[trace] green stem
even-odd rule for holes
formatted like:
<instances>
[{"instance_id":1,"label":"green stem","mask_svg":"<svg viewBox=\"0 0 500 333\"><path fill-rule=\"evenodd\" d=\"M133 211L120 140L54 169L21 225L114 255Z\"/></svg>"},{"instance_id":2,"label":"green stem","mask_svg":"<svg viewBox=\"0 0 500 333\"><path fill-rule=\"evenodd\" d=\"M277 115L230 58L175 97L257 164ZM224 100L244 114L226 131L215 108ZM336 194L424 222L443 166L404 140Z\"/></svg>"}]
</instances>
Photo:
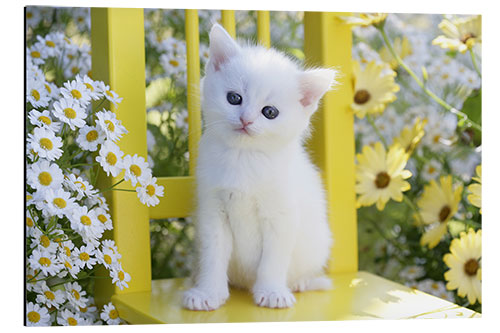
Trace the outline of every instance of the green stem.
<instances>
[{"instance_id":1,"label":"green stem","mask_svg":"<svg viewBox=\"0 0 500 333\"><path fill-rule=\"evenodd\" d=\"M419 224L421 224L422 220L419 211L417 207L406 194L403 194L403 199L404 203L408 205L415 213L416 218L417 217Z\"/></svg>"},{"instance_id":2,"label":"green stem","mask_svg":"<svg viewBox=\"0 0 500 333\"><path fill-rule=\"evenodd\" d=\"M136 190L124 189L112 189L115 191L131 192L134 192L135 194Z\"/></svg>"},{"instance_id":3,"label":"green stem","mask_svg":"<svg viewBox=\"0 0 500 333\"><path fill-rule=\"evenodd\" d=\"M96 162L92 163L79 163L68 166L67 170L68 169L69 169L79 166L91 166L98 165L98 163Z\"/></svg>"},{"instance_id":4,"label":"green stem","mask_svg":"<svg viewBox=\"0 0 500 333\"><path fill-rule=\"evenodd\" d=\"M102 190L97 193L97 194L107 191L111 190L118 185L125 181L124 177L123 179L122 179L116 183L114 184L110 187ZM114 190L118 190L120 189L116 189Z\"/></svg>"},{"instance_id":5,"label":"green stem","mask_svg":"<svg viewBox=\"0 0 500 333\"><path fill-rule=\"evenodd\" d=\"M384 232L376 222L369 218L365 219L368 220L382 237L389 243L393 245L396 248L402 253L404 253L404 249L401 246L401 245L396 242L392 239L386 236L386 235ZM396 258L400 263L405 264L407 264L397 256L396 257Z\"/></svg>"},{"instance_id":6,"label":"green stem","mask_svg":"<svg viewBox=\"0 0 500 333\"><path fill-rule=\"evenodd\" d=\"M450 105L427 88L422 81L409 67L399 56L395 51L383 27L376 27L381 34L388 49L391 54L396 60L401 67L409 74L422 89L426 94L448 111L454 113L460 118L464 120L468 125L482 132L481 126L468 118L467 114L462 112Z\"/></svg>"},{"instance_id":7,"label":"green stem","mask_svg":"<svg viewBox=\"0 0 500 333\"><path fill-rule=\"evenodd\" d=\"M479 67L476 60L475 54L472 49L471 47L469 50L469 51L473 65L475 70L481 79L482 78L481 71L480 73Z\"/></svg>"},{"instance_id":8,"label":"green stem","mask_svg":"<svg viewBox=\"0 0 500 333\"><path fill-rule=\"evenodd\" d=\"M387 142L376 125L371 115L367 113L366 117L368 121L372 127L383 144L386 149L388 148Z\"/></svg>"}]
</instances>

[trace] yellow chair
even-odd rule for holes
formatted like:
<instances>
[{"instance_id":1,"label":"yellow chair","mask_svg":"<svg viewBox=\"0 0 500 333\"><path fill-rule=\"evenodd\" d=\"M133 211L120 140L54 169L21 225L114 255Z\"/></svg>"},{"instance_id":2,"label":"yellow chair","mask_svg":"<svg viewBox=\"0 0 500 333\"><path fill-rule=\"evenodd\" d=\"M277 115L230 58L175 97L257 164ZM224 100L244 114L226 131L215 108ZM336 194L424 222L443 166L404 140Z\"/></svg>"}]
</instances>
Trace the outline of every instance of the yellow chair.
<instances>
[{"instance_id":1,"label":"yellow chair","mask_svg":"<svg viewBox=\"0 0 500 333\"><path fill-rule=\"evenodd\" d=\"M330 215L330 225L336 240L329 263L329 273L334 283L334 289L330 291L318 291L296 294L297 304L289 309L268 309L254 305L250 293L232 289L228 302L219 309L211 312L199 312L186 310L181 307L182 292L186 287L183 279L151 280L149 220L153 219L189 216L193 208L194 173L201 122L199 91L200 68L198 47L199 39L197 10L185 10L187 49L190 177L160 177L158 183L165 187L165 196L157 207L148 208L140 203L136 196L117 191L109 193L108 198L114 223L113 237L122 256L122 265L132 278L127 289L120 290L104 280L98 280L95 291L96 301L100 303L112 300L123 319L132 324L161 323L238 322L341 320L349 319L475 317L477 313L441 299L406 287L366 272L358 271L355 195L353 114L349 109L353 92L351 77L351 29L336 19L337 13L307 12L304 18L305 36L304 47L308 65L337 66L343 74L340 87L323 97L322 108L313 119L314 134L309 143L310 152L315 162L321 169L328 196ZM119 143L125 154L136 153L146 157L145 61L143 9L92 8L92 72L95 79L103 80L124 99L118 109L114 110L129 132ZM269 12L258 12L258 39L263 45L270 46ZM222 11L222 23L231 35L235 35L234 11ZM108 179L103 182L116 182L118 178Z\"/></svg>"}]
</instances>

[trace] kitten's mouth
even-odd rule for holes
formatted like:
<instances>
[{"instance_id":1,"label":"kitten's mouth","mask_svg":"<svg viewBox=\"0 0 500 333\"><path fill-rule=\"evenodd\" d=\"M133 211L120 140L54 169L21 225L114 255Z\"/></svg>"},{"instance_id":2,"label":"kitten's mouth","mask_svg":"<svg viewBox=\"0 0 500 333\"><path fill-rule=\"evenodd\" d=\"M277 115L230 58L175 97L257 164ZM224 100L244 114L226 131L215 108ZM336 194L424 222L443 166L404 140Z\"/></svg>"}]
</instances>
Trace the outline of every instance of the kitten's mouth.
<instances>
[{"instance_id":1,"label":"kitten's mouth","mask_svg":"<svg viewBox=\"0 0 500 333\"><path fill-rule=\"evenodd\" d=\"M238 133L243 133L249 135L250 135L250 133L246 127L243 127L235 129Z\"/></svg>"}]
</instances>

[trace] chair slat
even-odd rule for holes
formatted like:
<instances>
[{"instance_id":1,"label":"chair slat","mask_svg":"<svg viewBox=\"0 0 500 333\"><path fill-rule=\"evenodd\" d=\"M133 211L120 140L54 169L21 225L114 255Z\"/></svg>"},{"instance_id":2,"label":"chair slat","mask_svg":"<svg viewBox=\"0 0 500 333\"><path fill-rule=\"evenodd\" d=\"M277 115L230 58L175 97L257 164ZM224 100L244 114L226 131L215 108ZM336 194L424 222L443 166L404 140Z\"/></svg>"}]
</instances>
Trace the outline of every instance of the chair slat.
<instances>
[{"instance_id":1,"label":"chair slat","mask_svg":"<svg viewBox=\"0 0 500 333\"><path fill-rule=\"evenodd\" d=\"M268 47L270 47L271 43L270 28L270 15L269 11L257 11L257 34L258 42L262 45Z\"/></svg>"},{"instance_id":2,"label":"chair slat","mask_svg":"<svg viewBox=\"0 0 500 333\"><path fill-rule=\"evenodd\" d=\"M178 218L190 216L193 212L194 205L193 204L195 196L195 180L193 176L187 177L161 177L157 179L157 183L165 188L165 197L161 199L160 204L149 208L150 219Z\"/></svg>"},{"instance_id":3,"label":"chair slat","mask_svg":"<svg viewBox=\"0 0 500 333\"><path fill-rule=\"evenodd\" d=\"M221 14L222 24L223 26L230 35L234 38L236 37L236 32L235 15L235 11L233 10L221 10Z\"/></svg>"},{"instance_id":4,"label":"chair slat","mask_svg":"<svg viewBox=\"0 0 500 333\"><path fill-rule=\"evenodd\" d=\"M339 86L326 94L322 101L322 106L313 119L313 135L308 145L314 162L321 168L327 192L330 226L334 236L334 243L331 253L329 267L333 272L353 272L358 270L357 227L357 222L355 202L355 175L354 156L355 152L354 139L353 115L349 107L353 99L351 59L352 37L351 29L336 17L347 13L306 12L304 19L304 51L309 65L335 67L342 72L338 79Z\"/></svg>"}]
</instances>

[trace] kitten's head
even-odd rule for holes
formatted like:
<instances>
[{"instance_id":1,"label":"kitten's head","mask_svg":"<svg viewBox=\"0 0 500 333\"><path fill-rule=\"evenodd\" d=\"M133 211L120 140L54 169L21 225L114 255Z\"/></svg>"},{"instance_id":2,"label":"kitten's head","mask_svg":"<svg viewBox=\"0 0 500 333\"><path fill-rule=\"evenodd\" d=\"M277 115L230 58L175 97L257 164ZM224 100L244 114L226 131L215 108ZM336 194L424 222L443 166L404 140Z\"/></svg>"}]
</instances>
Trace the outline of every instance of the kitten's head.
<instances>
[{"instance_id":1,"label":"kitten's head","mask_svg":"<svg viewBox=\"0 0 500 333\"><path fill-rule=\"evenodd\" d=\"M202 106L204 115L205 131L208 135L215 135L233 146L257 148L279 147L293 140L300 140L308 128L310 117L317 108L320 99L334 83L336 72L331 69L313 69L304 71L292 60L275 50L257 46L239 46L219 24L212 26L210 34L209 60L206 65L203 86Z\"/></svg>"}]
</instances>

